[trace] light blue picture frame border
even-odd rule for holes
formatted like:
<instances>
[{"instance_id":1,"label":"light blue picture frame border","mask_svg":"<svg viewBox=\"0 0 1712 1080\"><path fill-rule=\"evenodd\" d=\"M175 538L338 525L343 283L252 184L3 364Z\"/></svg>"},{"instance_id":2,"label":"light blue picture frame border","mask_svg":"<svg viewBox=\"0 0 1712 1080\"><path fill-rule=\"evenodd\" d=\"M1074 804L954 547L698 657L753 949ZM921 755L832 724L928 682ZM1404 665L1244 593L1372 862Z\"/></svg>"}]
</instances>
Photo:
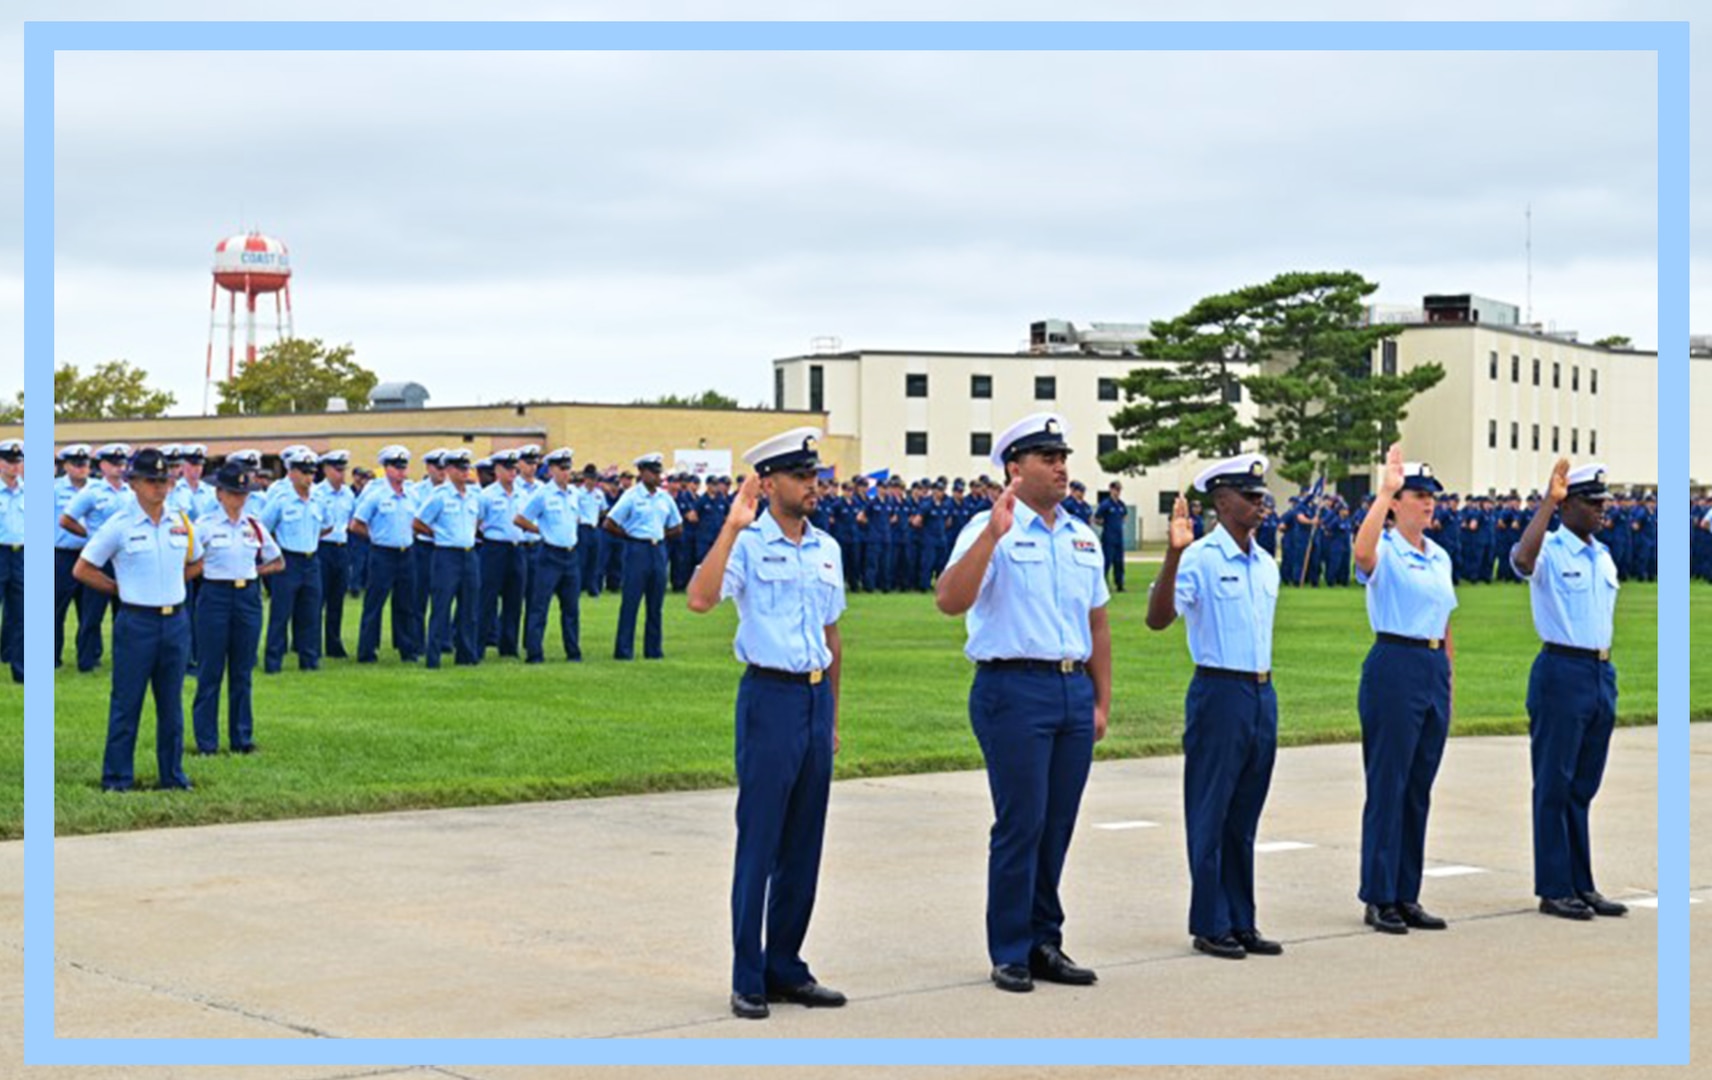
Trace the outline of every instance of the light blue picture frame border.
<instances>
[{"instance_id":1,"label":"light blue picture frame border","mask_svg":"<svg viewBox=\"0 0 1712 1080\"><path fill-rule=\"evenodd\" d=\"M1636 51L1656 54L1658 109L1659 572L1662 583L1687 581L1689 253L1689 31L1687 22L1087 22L395 23L381 22L38 22L25 24L25 325L26 453L35 462L49 461L53 450L54 288L54 58L60 51L593 51L1184 51ZM29 1065L408 1066L599 1064L846 1065L866 1064L1097 1065L1158 1063L1338 1065L1688 1064L1688 589L1658 590L1658 1029L1653 1039L1188 1039L706 1039L73 1039L56 1037L54 1025L53 672L47 648L28 649L25 706L25 1062ZM38 499L28 512L26 566L30 582L52 580L52 499ZM52 618L52 590L37 587L26 595L26 624L46 628Z\"/></svg>"}]
</instances>

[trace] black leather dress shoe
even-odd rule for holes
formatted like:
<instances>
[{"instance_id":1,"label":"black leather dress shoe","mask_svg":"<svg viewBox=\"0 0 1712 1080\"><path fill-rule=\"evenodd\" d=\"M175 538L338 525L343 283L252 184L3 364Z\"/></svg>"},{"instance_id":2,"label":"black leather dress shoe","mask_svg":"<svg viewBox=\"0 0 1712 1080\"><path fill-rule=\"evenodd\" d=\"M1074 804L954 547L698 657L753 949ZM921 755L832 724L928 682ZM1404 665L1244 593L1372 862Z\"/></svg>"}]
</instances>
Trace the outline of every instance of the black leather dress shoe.
<instances>
[{"instance_id":1,"label":"black leather dress shoe","mask_svg":"<svg viewBox=\"0 0 1712 1080\"><path fill-rule=\"evenodd\" d=\"M732 1012L739 1018L756 1020L767 1018L770 1014L770 1009L765 996L740 994L733 992L730 1001Z\"/></svg>"},{"instance_id":2,"label":"black leather dress shoe","mask_svg":"<svg viewBox=\"0 0 1712 1080\"><path fill-rule=\"evenodd\" d=\"M1402 935L1408 933L1409 928L1396 905L1386 904L1381 905L1367 904L1364 920L1366 924L1383 933Z\"/></svg>"},{"instance_id":3,"label":"black leather dress shoe","mask_svg":"<svg viewBox=\"0 0 1712 1080\"><path fill-rule=\"evenodd\" d=\"M1033 979L1027 967L1022 964L996 965L992 970L991 977L992 981L999 989L1011 992L1031 992L1034 987Z\"/></svg>"},{"instance_id":4,"label":"black leather dress shoe","mask_svg":"<svg viewBox=\"0 0 1712 1080\"><path fill-rule=\"evenodd\" d=\"M1194 936L1192 944L1195 950L1217 958L1235 960L1246 959L1247 952L1234 936L1226 935L1221 937Z\"/></svg>"},{"instance_id":5,"label":"black leather dress shoe","mask_svg":"<svg viewBox=\"0 0 1712 1080\"><path fill-rule=\"evenodd\" d=\"M1596 891L1580 892L1578 898L1598 916L1607 917L1620 917L1627 913L1627 906L1619 902L1607 899Z\"/></svg>"},{"instance_id":6,"label":"black leather dress shoe","mask_svg":"<svg viewBox=\"0 0 1712 1080\"><path fill-rule=\"evenodd\" d=\"M1416 902L1401 902L1395 906L1405 924L1411 929L1428 930L1443 930L1448 928L1447 921L1429 913Z\"/></svg>"},{"instance_id":7,"label":"black leather dress shoe","mask_svg":"<svg viewBox=\"0 0 1712 1080\"><path fill-rule=\"evenodd\" d=\"M1540 899L1539 907L1540 913L1577 921L1588 921L1595 918L1595 910L1576 897L1551 898Z\"/></svg>"},{"instance_id":8,"label":"black leather dress shoe","mask_svg":"<svg viewBox=\"0 0 1712 1080\"><path fill-rule=\"evenodd\" d=\"M841 1007L848 1001L844 994L821 985L811 980L799 986L787 988L775 987L768 989L767 1001L791 1003L811 1008L824 1007Z\"/></svg>"},{"instance_id":9,"label":"black leather dress shoe","mask_svg":"<svg viewBox=\"0 0 1712 1080\"><path fill-rule=\"evenodd\" d=\"M1246 953L1272 956L1281 955L1284 950L1282 944L1265 938L1256 930L1233 930L1232 936Z\"/></svg>"},{"instance_id":10,"label":"black leather dress shoe","mask_svg":"<svg viewBox=\"0 0 1712 1080\"><path fill-rule=\"evenodd\" d=\"M1056 944L1039 944L1031 950L1029 965L1031 975L1036 979L1070 985L1090 985L1098 981L1094 970L1076 965Z\"/></svg>"}]
</instances>

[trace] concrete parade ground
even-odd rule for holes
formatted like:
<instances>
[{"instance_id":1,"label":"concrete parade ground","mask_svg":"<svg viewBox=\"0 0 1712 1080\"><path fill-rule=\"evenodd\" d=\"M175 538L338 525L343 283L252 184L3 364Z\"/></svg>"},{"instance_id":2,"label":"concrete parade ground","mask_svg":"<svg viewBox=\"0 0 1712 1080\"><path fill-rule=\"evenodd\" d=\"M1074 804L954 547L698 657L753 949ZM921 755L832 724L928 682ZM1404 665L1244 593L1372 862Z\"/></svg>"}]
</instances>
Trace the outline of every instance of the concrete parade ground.
<instances>
[{"instance_id":1,"label":"concrete parade ground","mask_svg":"<svg viewBox=\"0 0 1712 1080\"><path fill-rule=\"evenodd\" d=\"M812 1011L780 1004L764 1023L730 1016L728 907L733 790L78 836L56 840L56 1020L61 1037L464 1037L1436 1037L1651 1038L1656 1024L1655 728L1619 729L1594 815L1595 868L1604 893L1632 904L1628 917L1576 924L1537 914L1532 891L1527 740L1515 737L1452 739L1436 786L1423 903L1452 921L1449 931L1387 938L1364 927L1356 897L1362 781L1359 745L1310 746L1280 752L1256 858L1261 930L1287 944L1284 957L1220 961L1189 951L1179 757L1099 762L1092 772L1065 878L1066 951L1101 974L1092 989L1040 984L1031 995L1001 994L988 983L982 924L988 795L979 771L841 781L834 787L819 901L805 954L820 980L851 995L846 1009ZM516 1066L24 1069L20 1062L22 845L0 846L0 916L7 942L0 981L11 1018L0 1038L0 1076L333 1078L367 1076L534 1080L596 1070ZM1712 943L1712 849L1700 842L1690 869L1692 946L1703 957ZM1692 730L1693 828L1712 828L1712 724ZM1121 1068L946 1068L956 1076L1117 1076ZM1703 973L1694 1007L1700 1061L1712 1054L1712 1007ZM793 1075L914 1076L921 1068L793 1069ZM1370 1075L1491 1075L1500 1070L1402 1067ZM699 1069L710 1076L754 1076L760 1069ZM1550 1070L1553 1077L1594 1075L1592 1067Z\"/></svg>"}]
</instances>

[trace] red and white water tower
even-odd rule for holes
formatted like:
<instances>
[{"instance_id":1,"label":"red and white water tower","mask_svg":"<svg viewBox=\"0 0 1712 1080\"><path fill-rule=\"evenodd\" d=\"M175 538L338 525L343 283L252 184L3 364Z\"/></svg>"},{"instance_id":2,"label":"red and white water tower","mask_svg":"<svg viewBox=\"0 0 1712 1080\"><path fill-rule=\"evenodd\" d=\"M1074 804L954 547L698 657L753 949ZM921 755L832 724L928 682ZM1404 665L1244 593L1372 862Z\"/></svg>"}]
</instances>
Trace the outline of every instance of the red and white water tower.
<instances>
[{"instance_id":1,"label":"red and white water tower","mask_svg":"<svg viewBox=\"0 0 1712 1080\"><path fill-rule=\"evenodd\" d=\"M282 340L292 336L289 251L281 241L254 230L224 239L216 245L210 299L210 326L206 357L204 413L207 413L207 391L214 381L212 355L218 322L217 300L220 290L228 292L228 309L226 321L227 379L234 378L237 368L235 342L238 323L237 307L240 296L244 302L245 347L244 363L252 362L256 355L256 310L258 297L273 294L275 309L275 335Z\"/></svg>"}]
</instances>

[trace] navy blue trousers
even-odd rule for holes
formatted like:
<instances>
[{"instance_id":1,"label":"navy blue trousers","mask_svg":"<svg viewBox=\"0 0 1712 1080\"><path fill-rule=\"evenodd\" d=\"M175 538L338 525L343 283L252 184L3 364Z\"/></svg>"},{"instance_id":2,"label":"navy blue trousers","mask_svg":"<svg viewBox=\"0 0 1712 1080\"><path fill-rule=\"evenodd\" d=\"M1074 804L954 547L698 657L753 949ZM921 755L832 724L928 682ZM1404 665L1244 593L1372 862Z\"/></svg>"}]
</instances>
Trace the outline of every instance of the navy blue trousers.
<instances>
[{"instance_id":1,"label":"navy blue trousers","mask_svg":"<svg viewBox=\"0 0 1712 1080\"><path fill-rule=\"evenodd\" d=\"M847 590L851 592L861 591L863 582L863 550L861 540L851 535L848 540L840 540Z\"/></svg>"},{"instance_id":2,"label":"navy blue trousers","mask_svg":"<svg viewBox=\"0 0 1712 1080\"><path fill-rule=\"evenodd\" d=\"M24 606L24 554L22 546L7 545L0 548L0 649L9 663L14 683L24 682L24 639L23 628Z\"/></svg>"},{"instance_id":3,"label":"navy blue trousers","mask_svg":"<svg viewBox=\"0 0 1712 1080\"><path fill-rule=\"evenodd\" d=\"M528 662L542 662L544 658L544 641L550 606L556 596L560 607L560 631L567 660L580 660L580 613L581 553L575 548L567 549L543 543L532 577L524 636L525 655Z\"/></svg>"},{"instance_id":4,"label":"navy blue trousers","mask_svg":"<svg viewBox=\"0 0 1712 1080\"><path fill-rule=\"evenodd\" d=\"M919 547L916 582L917 589L924 592L932 589L934 577L938 572L945 557L944 545L928 542Z\"/></svg>"},{"instance_id":5,"label":"navy blue trousers","mask_svg":"<svg viewBox=\"0 0 1712 1080\"><path fill-rule=\"evenodd\" d=\"M664 544L617 540L613 542L624 549L622 596L616 635L614 657L623 660L633 659L635 632L639 606L646 600L643 655L649 659L663 658L663 607L668 571Z\"/></svg>"},{"instance_id":6,"label":"navy blue trousers","mask_svg":"<svg viewBox=\"0 0 1712 1080\"><path fill-rule=\"evenodd\" d=\"M253 580L236 589L231 582L204 582L194 608L197 657L197 689L192 706L192 723L197 750L210 753L219 749L219 713L222 682L227 686L228 746L236 751L253 745L252 680L263 622L260 582Z\"/></svg>"},{"instance_id":7,"label":"navy blue trousers","mask_svg":"<svg viewBox=\"0 0 1712 1080\"><path fill-rule=\"evenodd\" d=\"M321 604L321 574L316 555L286 551L284 555L285 567L271 577L271 595L263 669L268 673L278 673L283 667L288 623L300 670L314 670L319 667L321 630L319 625Z\"/></svg>"},{"instance_id":8,"label":"navy blue trousers","mask_svg":"<svg viewBox=\"0 0 1712 1080\"><path fill-rule=\"evenodd\" d=\"M69 610L75 606L78 611L79 623L81 627L83 586L72 575L73 568L81 553L79 549L55 548L54 608L55 626L54 655L56 668L61 667L65 637L65 621Z\"/></svg>"},{"instance_id":9,"label":"navy blue trousers","mask_svg":"<svg viewBox=\"0 0 1712 1080\"><path fill-rule=\"evenodd\" d=\"M1559 898L1595 891L1590 855L1589 808L1601 785L1614 724L1617 693L1615 669L1610 662L1540 652L1532 667L1527 698L1533 778L1533 835L1536 896Z\"/></svg>"},{"instance_id":10,"label":"navy blue trousers","mask_svg":"<svg viewBox=\"0 0 1712 1080\"><path fill-rule=\"evenodd\" d=\"M360 623L357 656L359 664L376 662L381 635L382 617L390 595L391 609L392 641L404 661L410 662L422 654L421 619L416 608L414 546L400 550L371 544L366 569L367 584Z\"/></svg>"},{"instance_id":11,"label":"navy blue trousers","mask_svg":"<svg viewBox=\"0 0 1712 1080\"><path fill-rule=\"evenodd\" d=\"M1419 901L1431 788L1440 764L1450 724L1450 665L1445 651L1376 641L1364 662L1358 696L1366 780L1366 799L1363 814L1360 900L1376 905Z\"/></svg>"},{"instance_id":12,"label":"navy blue trousers","mask_svg":"<svg viewBox=\"0 0 1712 1080\"><path fill-rule=\"evenodd\" d=\"M890 571L890 544L868 541L863 548L864 559L863 586L865 592L891 592Z\"/></svg>"},{"instance_id":13,"label":"navy blue trousers","mask_svg":"<svg viewBox=\"0 0 1712 1080\"><path fill-rule=\"evenodd\" d=\"M319 545L318 558L320 566L324 654L327 658L342 659L348 655L342 640L343 611L349 580L349 544L324 541Z\"/></svg>"},{"instance_id":14,"label":"navy blue trousers","mask_svg":"<svg viewBox=\"0 0 1712 1080\"><path fill-rule=\"evenodd\" d=\"M347 592L352 598L366 593L367 581L367 569L371 543L366 537L351 533L347 542L348 563L347 574Z\"/></svg>"},{"instance_id":15,"label":"navy blue trousers","mask_svg":"<svg viewBox=\"0 0 1712 1080\"><path fill-rule=\"evenodd\" d=\"M607 591L618 592L622 586L625 555L625 549L630 546L629 542L603 533L601 550L603 562L604 586Z\"/></svg>"},{"instance_id":16,"label":"navy blue trousers","mask_svg":"<svg viewBox=\"0 0 1712 1080\"><path fill-rule=\"evenodd\" d=\"M490 646L497 646L500 656L517 656L523 603L526 554L520 545L489 540L481 546L481 582L480 607L481 617L480 647L483 651Z\"/></svg>"},{"instance_id":17,"label":"navy blue trousers","mask_svg":"<svg viewBox=\"0 0 1712 1080\"><path fill-rule=\"evenodd\" d=\"M1269 789L1277 747L1277 702L1273 685L1196 675L1187 692L1184 738L1184 801L1191 883L1190 934L1218 938L1237 930L1256 930L1253 878L1253 850L1259 820Z\"/></svg>"},{"instance_id":18,"label":"navy blue trousers","mask_svg":"<svg viewBox=\"0 0 1712 1080\"><path fill-rule=\"evenodd\" d=\"M81 672L93 671L99 665L104 653L102 630L109 604L114 602L108 596L93 588L84 588L79 603L79 615L76 639L77 669ZM109 562L99 568L110 577L114 577L113 563Z\"/></svg>"},{"instance_id":19,"label":"navy blue trousers","mask_svg":"<svg viewBox=\"0 0 1712 1080\"><path fill-rule=\"evenodd\" d=\"M436 547L433 552L433 595L426 664L430 668L439 668L442 654L449 646L458 665L478 664L481 656L479 614L479 600L481 584L480 562L476 551L447 547ZM456 608L455 621L451 610L455 602Z\"/></svg>"},{"instance_id":20,"label":"navy blue trousers","mask_svg":"<svg viewBox=\"0 0 1712 1080\"><path fill-rule=\"evenodd\" d=\"M798 987L813 977L800 955L815 899L833 762L833 700L830 681L808 686L745 675L740 682L736 704L735 746L738 793L736 809L737 838L731 903L734 957L732 987L739 994L762 994L769 988Z\"/></svg>"},{"instance_id":21,"label":"navy blue trousers","mask_svg":"<svg viewBox=\"0 0 1712 1080\"><path fill-rule=\"evenodd\" d=\"M415 601L413 609L416 613L417 621L415 640L424 642L429 639L427 627L431 601L433 596L432 581L435 548L432 542L419 538L413 544L413 576Z\"/></svg>"},{"instance_id":22,"label":"navy blue trousers","mask_svg":"<svg viewBox=\"0 0 1712 1080\"><path fill-rule=\"evenodd\" d=\"M102 780L104 790L129 790L134 784L134 756L144 695L151 691L155 702L158 785L163 788L188 788L191 784L182 767L184 722L182 693L190 647L190 615L181 604L170 617L155 610L120 606L114 620L112 685Z\"/></svg>"},{"instance_id":23,"label":"navy blue trousers","mask_svg":"<svg viewBox=\"0 0 1712 1080\"><path fill-rule=\"evenodd\" d=\"M969 697L971 724L984 756L995 817L989 844L986 925L989 955L993 965L1026 964L1035 944L1061 944L1064 915L1059 897L1059 883L1092 759L1094 687L1087 675L978 668Z\"/></svg>"},{"instance_id":24,"label":"navy blue trousers","mask_svg":"<svg viewBox=\"0 0 1712 1080\"><path fill-rule=\"evenodd\" d=\"M601 596L603 582L600 555L605 539L595 526L580 524L578 528L578 543L575 550L579 553L581 578L584 591L591 597Z\"/></svg>"},{"instance_id":25,"label":"navy blue trousers","mask_svg":"<svg viewBox=\"0 0 1712 1080\"><path fill-rule=\"evenodd\" d=\"M1109 575L1112 587L1118 590L1123 590L1125 581L1125 555L1122 539L1102 539L1102 548L1105 572Z\"/></svg>"}]
</instances>

